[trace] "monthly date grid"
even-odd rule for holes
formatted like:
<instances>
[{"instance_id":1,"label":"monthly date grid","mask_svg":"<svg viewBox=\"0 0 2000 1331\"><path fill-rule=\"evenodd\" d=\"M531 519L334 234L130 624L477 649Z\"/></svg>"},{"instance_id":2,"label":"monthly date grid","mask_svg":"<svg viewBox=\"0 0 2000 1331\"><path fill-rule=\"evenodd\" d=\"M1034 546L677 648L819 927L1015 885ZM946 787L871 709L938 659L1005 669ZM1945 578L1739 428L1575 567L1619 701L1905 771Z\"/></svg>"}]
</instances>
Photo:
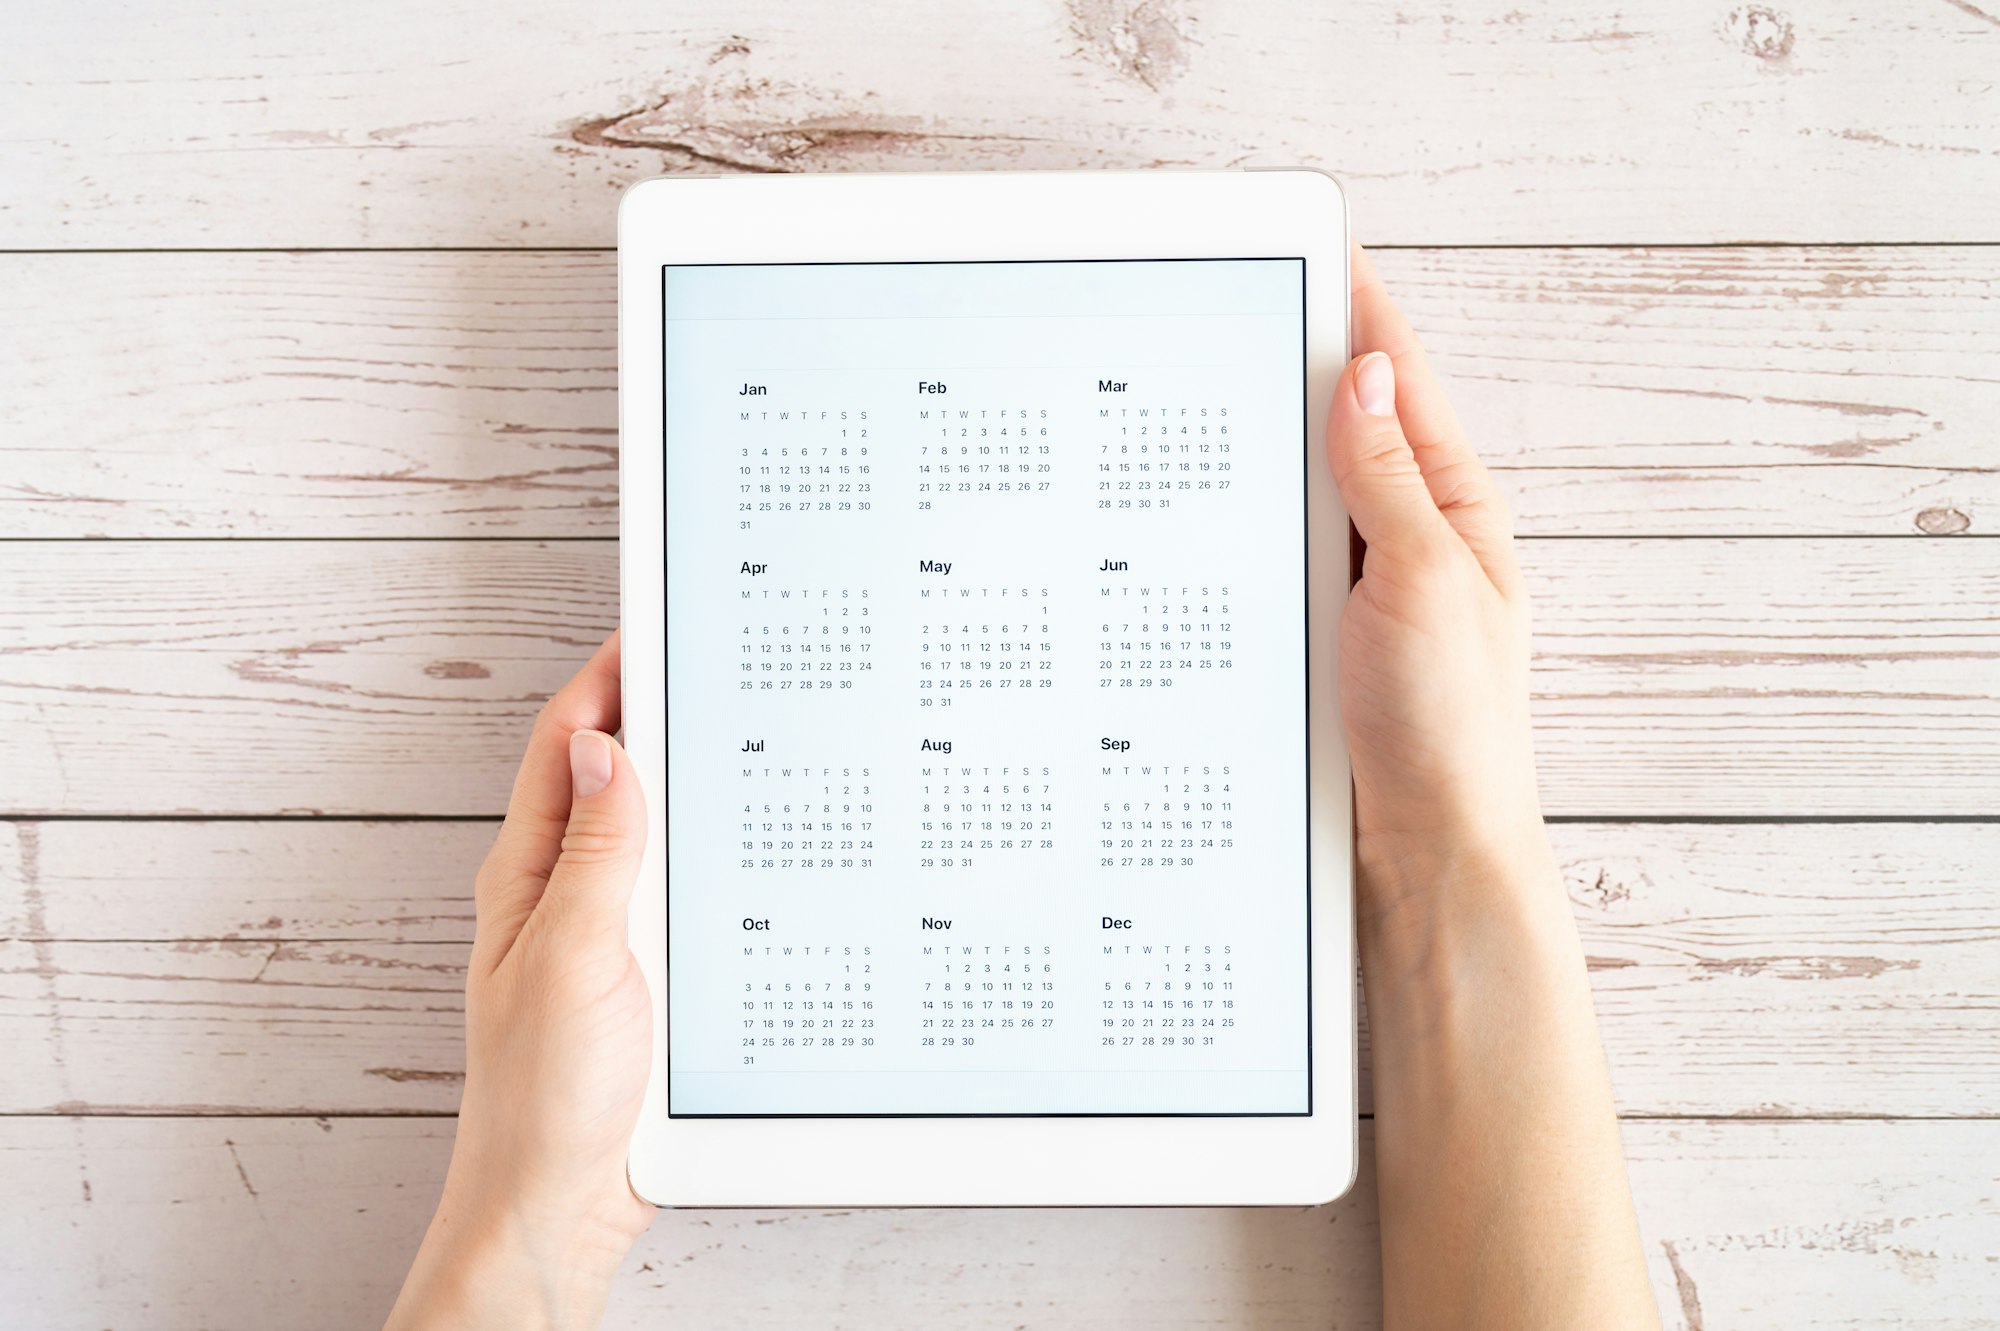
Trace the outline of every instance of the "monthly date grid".
<instances>
[{"instance_id":1,"label":"monthly date grid","mask_svg":"<svg viewBox=\"0 0 2000 1331\"><path fill-rule=\"evenodd\" d=\"M763 761L764 738L745 741L745 757L736 794L740 810L738 869L748 872L820 874L871 869L876 864L876 790L871 768L798 765Z\"/></svg>"},{"instance_id":2,"label":"monthly date grid","mask_svg":"<svg viewBox=\"0 0 2000 1331\"><path fill-rule=\"evenodd\" d=\"M1213 1048L1225 1045L1238 1026L1237 958L1232 943L1188 940L1174 943L1105 943L1094 963L1101 974L1099 994L1099 1045L1103 1049L1141 1053Z\"/></svg>"},{"instance_id":3,"label":"monthly date grid","mask_svg":"<svg viewBox=\"0 0 2000 1331\"><path fill-rule=\"evenodd\" d=\"M1058 1016L1058 982L1056 950L1051 944L996 943L986 944L923 945L919 965L919 1045L925 1049L971 1048L1010 1038L1045 1034L1056 1027Z\"/></svg>"},{"instance_id":4,"label":"monthly date grid","mask_svg":"<svg viewBox=\"0 0 2000 1331\"><path fill-rule=\"evenodd\" d=\"M751 439L737 446L736 505L738 531L759 530L758 523L814 515L866 515L875 511L875 451L878 445L867 409L762 409L738 411L737 429L753 433Z\"/></svg>"},{"instance_id":5,"label":"monthly date grid","mask_svg":"<svg viewBox=\"0 0 2000 1331\"><path fill-rule=\"evenodd\" d=\"M872 591L866 587L804 587L755 585L739 591L738 688L740 692L781 693L841 692L873 678L875 621ZM768 565L745 561L740 570L755 583L768 574Z\"/></svg>"},{"instance_id":6,"label":"monthly date grid","mask_svg":"<svg viewBox=\"0 0 2000 1331\"><path fill-rule=\"evenodd\" d=\"M915 504L917 511L936 511L950 500L982 496L1026 497L1051 494L1056 476L1059 441L1047 407L972 406L916 409Z\"/></svg>"},{"instance_id":7,"label":"monthly date grid","mask_svg":"<svg viewBox=\"0 0 2000 1331\"><path fill-rule=\"evenodd\" d=\"M1173 688L1177 682L1202 677L1226 679L1235 666L1235 621L1229 585L1220 584L1127 582L1102 584L1099 589L1098 688L1136 689ZM1127 561L1105 560L1102 572L1127 572Z\"/></svg>"},{"instance_id":8,"label":"monthly date grid","mask_svg":"<svg viewBox=\"0 0 2000 1331\"><path fill-rule=\"evenodd\" d=\"M951 707L957 694L984 691L1018 696L1053 687L1056 662L1049 589L1020 586L976 587L942 586L920 588L916 607L916 679L919 707ZM952 564L924 561L924 571L949 574Z\"/></svg>"},{"instance_id":9,"label":"monthly date grid","mask_svg":"<svg viewBox=\"0 0 2000 1331\"><path fill-rule=\"evenodd\" d=\"M1235 774L1230 763L1172 764L1122 761L1100 766L1096 778L1099 869L1138 872L1188 870L1231 856L1239 840ZM1115 754L1133 740L1108 737L1101 743Z\"/></svg>"},{"instance_id":10,"label":"monthly date grid","mask_svg":"<svg viewBox=\"0 0 2000 1331\"><path fill-rule=\"evenodd\" d=\"M1176 499L1223 494L1231 489L1235 476L1235 440L1231 435L1229 407L1221 405L1126 406L1099 408L1094 433L1097 458L1097 507L1101 510L1142 510L1171 507Z\"/></svg>"},{"instance_id":11,"label":"monthly date grid","mask_svg":"<svg viewBox=\"0 0 2000 1331\"><path fill-rule=\"evenodd\" d=\"M1028 867L1021 862L1056 851L1057 808L1051 766L1044 764L929 764L917 770L918 816L918 853L915 866L921 870L957 870L1000 863ZM925 740L925 745L950 744Z\"/></svg>"},{"instance_id":12,"label":"monthly date grid","mask_svg":"<svg viewBox=\"0 0 2000 1331\"><path fill-rule=\"evenodd\" d=\"M741 1066L754 1067L860 1054L873 1050L880 1038L875 949L868 945L772 945L743 946L740 961L740 1028L738 1036Z\"/></svg>"}]
</instances>

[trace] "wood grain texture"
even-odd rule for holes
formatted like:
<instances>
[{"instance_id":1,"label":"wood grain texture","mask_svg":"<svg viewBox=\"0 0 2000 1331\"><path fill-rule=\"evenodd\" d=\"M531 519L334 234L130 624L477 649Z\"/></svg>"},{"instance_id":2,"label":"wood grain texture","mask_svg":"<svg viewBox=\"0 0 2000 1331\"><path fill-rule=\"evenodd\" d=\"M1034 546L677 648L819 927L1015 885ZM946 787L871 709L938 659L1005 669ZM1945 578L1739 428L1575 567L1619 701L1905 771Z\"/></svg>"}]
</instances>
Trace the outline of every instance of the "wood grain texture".
<instances>
[{"instance_id":1,"label":"wood grain texture","mask_svg":"<svg viewBox=\"0 0 2000 1331\"><path fill-rule=\"evenodd\" d=\"M0 621L0 813L486 815L500 812L531 714L616 623L616 549L610 542L20 543L0 545L0 581L16 588ZM1521 552L1538 613L1534 704L1546 810L1572 816L1993 814L2000 811L2000 623L1992 612L2000 543L1983 541L1576 541L1528 543Z\"/></svg>"},{"instance_id":2,"label":"wood grain texture","mask_svg":"<svg viewBox=\"0 0 2000 1331\"><path fill-rule=\"evenodd\" d=\"M0 443L0 530L29 537L616 535L615 261L608 253L0 255L0 396L12 409ZM1857 249L1510 249L1384 252L1384 276L1428 342L1468 427L1509 492L1525 535L1874 535L1987 533L2000 509L2000 469L1989 443L2000 408L2000 249L1878 247Z\"/></svg>"},{"instance_id":3,"label":"wood grain texture","mask_svg":"<svg viewBox=\"0 0 2000 1331\"><path fill-rule=\"evenodd\" d=\"M1735 825L1560 824L1550 830L1589 963L1596 1006L1621 1112L1647 1114L2000 1116L2000 826L1959 824Z\"/></svg>"},{"instance_id":4,"label":"wood grain texture","mask_svg":"<svg viewBox=\"0 0 2000 1331\"><path fill-rule=\"evenodd\" d=\"M16 1054L0 1097L0 1112L131 1114L451 1112L457 1106L464 1070L463 996L465 947L457 944L181 943L146 944L0 942L0 1031Z\"/></svg>"},{"instance_id":5,"label":"wood grain texture","mask_svg":"<svg viewBox=\"0 0 2000 1331\"><path fill-rule=\"evenodd\" d=\"M460 983L470 916L465 887L492 825L28 823L0 826L0 963L0 1028L22 1052L0 1092L0 1112L185 1113L448 1112L456 1106L462 1069ZM2000 1115L2000 908L1995 895L2000 825L1680 825L1563 824L1551 829L1592 971L1600 1020L1621 1110L1646 1115ZM205 921L222 934L179 941L101 941ZM324 884L319 905L300 902L307 874Z\"/></svg>"},{"instance_id":6,"label":"wood grain texture","mask_svg":"<svg viewBox=\"0 0 2000 1331\"><path fill-rule=\"evenodd\" d=\"M330 17L280 0L260 0L154 27L105 30L84 10L45 7L13 27L0 70L0 117L15 128L1 160L0 242L13 247L608 245L619 189L658 171L797 171L1317 164L1347 177L1364 236L1397 243L1966 240L1987 238L2000 193L1994 11L1971 3L1768 5L1462 0L1416 8L1391 0L1329 6L1189 0L981 0L941 7L916 0L874 0L865 11L764 0L660 5L606 0L583 25L567 7L510 0L469 13L449 0L363 0Z\"/></svg>"},{"instance_id":7,"label":"wood grain texture","mask_svg":"<svg viewBox=\"0 0 2000 1331\"><path fill-rule=\"evenodd\" d=\"M0 528L14 535L71 537L256 536L617 535L616 298L612 255L547 253L22 255L0 257L0 394L11 414L0 443Z\"/></svg>"},{"instance_id":8,"label":"wood grain texture","mask_svg":"<svg viewBox=\"0 0 2000 1331\"><path fill-rule=\"evenodd\" d=\"M364 822L299 820L231 822L0 822L0 940L50 941L470 942L473 927L472 878L494 838L498 822Z\"/></svg>"},{"instance_id":9,"label":"wood grain texture","mask_svg":"<svg viewBox=\"0 0 2000 1331\"><path fill-rule=\"evenodd\" d=\"M794 1330L862 1326L892 1331L1124 1328L1376 1328L1380 1321L1373 1179L1366 1148L1360 1185L1346 1200L1319 1209L1042 1211L665 1212L638 1245L616 1287L605 1326ZM453 1125L444 1120L200 1120L0 1119L0 1153L17 1203L0 1212L0 1291L14 1315L45 1331L92 1331L107 1326L330 1329L375 1324L385 1313L441 1183ZM1657 1300L1669 1331L1871 1331L1889 1324L1959 1331L1989 1328L2000 1133L1992 1123L1631 1123L1623 1130Z\"/></svg>"},{"instance_id":10,"label":"wood grain texture","mask_svg":"<svg viewBox=\"0 0 2000 1331\"><path fill-rule=\"evenodd\" d=\"M1381 255L1382 275L1424 338L1473 440L1508 492L1524 535L1990 535L2000 484L1992 422L2000 417L2000 249L1408 250Z\"/></svg>"},{"instance_id":11,"label":"wood grain texture","mask_svg":"<svg viewBox=\"0 0 2000 1331\"><path fill-rule=\"evenodd\" d=\"M91 543L0 546L0 580L17 588L0 613L0 743L13 759L0 774L0 805L19 811L203 813L499 813L533 713L616 625L616 549L613 543Z\"/></svg>"},{"instance_id":12,"label":"wood grain texture","mask_svg":"<svg viewBox=\"0 0 2000 1331\"><path fill-rule=\"evenodd\" d=\"M1532 697L1545 808L1549 814L1629 817L1932 814L1991 816L2000 810L1999 620L1993 610L2000 545L1989 541L1681 541L1530 542L1521 556L1537 619Z\"/></svg>"}]
</instances>

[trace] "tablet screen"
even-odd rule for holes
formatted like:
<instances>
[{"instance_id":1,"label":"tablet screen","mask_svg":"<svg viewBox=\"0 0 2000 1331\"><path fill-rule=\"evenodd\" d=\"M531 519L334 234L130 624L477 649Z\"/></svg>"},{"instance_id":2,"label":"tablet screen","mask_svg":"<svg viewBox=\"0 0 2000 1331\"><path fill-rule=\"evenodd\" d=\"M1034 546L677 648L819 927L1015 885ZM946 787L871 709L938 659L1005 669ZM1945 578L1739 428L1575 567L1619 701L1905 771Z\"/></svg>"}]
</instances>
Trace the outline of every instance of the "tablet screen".
<instances>
[{"instance_id":1,"label":"tablet screen","mask_svg":"<svg viewBox=\"0 0 2000 1331\"><path fill-rule=\"evenodd\" d=\"M668 765L669 1089L674 1116L1305 1114L1310 1112L1304 259L667 266L663 271Z\"/></svg>"}]
</instances>

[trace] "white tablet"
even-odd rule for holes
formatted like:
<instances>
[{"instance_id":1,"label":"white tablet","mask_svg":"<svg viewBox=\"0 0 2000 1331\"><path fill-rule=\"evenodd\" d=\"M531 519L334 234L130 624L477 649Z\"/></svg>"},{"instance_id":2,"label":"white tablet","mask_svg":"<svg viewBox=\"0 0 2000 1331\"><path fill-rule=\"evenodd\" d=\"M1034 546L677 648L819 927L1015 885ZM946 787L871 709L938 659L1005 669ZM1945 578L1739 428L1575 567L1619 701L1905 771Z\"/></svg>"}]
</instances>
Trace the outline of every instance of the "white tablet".
<instances>
[{"instance_id":1,"label":"white tablet","mask_svg":"<svg viewBox=\"0 0 2000 1331\"><path fill-rule=\"evenodd\" d=\"M651 805L651 836L630 930L655 1003L652 1079L629 1162L640 1195L671 1205L1204 1204L1314 1203L1340 1195L1355 1174L1356 1120L1349 774L1332 693L1337 624L1349 583L1349 527L1322 459L1323 417L1347 352L1347 222L1339 186L1316 171L682 178L646 181L626 193L619 221L625 738Z\"/></svg>"}]
</instances>

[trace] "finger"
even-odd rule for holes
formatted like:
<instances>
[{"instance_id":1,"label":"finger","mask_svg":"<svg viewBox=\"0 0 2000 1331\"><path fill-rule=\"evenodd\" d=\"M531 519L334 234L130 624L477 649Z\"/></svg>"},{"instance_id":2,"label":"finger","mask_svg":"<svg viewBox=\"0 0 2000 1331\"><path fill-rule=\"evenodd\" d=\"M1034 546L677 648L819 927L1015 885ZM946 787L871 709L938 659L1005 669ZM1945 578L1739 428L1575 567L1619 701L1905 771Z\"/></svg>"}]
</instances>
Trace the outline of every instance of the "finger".
<instances>
[{"instance_id":1,"label":"finger","mask_svg":"<svg viewBox=\"0 0 2000 1331\"><path fill-rule=\"evenodd\" d=\"M1418 450L1438 447L1465 438L1454 410L1429 365L1427 353L1413 328L1389 295L1370 256L1357 242L1350 248L1353 355L1379 350L1395 362L1399 411L1407 437Z\"/></svg>"},{"instance_id":2,"label":"finger","mask_svg":"<svg viewBox=\"0 0 2000 1331\"><path fill-rule=\"evenodd\" d=\"M536 922L547 918L548 929L577 930L623 939L627 909L639 869L647 833L646 805L636 774L621 746L607 734L580 730L570 736L568 755L573 797L559 856L535 911Z\"/></svg>"},{"instance_id":3,"label":"finger","mask_svg":"<svg viewBox=\"0 0 2000 1331\"><path fill-rule=\"evenodd\" d=\"M1328 453L1333 476L1357 530L1370 549L1414 557L1451 534L1432 499L1397 417L1394 366L1386 355L1373 351L1350 362L1336 387L1328 428Z\"/></svg>"},{"instance_id":4,"label":"finger","mask_svg":"<svg viewBox=\"0 0 2000 1331\"><path fill-rule=\"evenodd\" d=\"M570 735L580 730L615 732L620 722L620 640L616 632L539 712L515 780L506 817L477 881L476 911L481 938L503 954L538 900L557 861L571 810Z\"/></svg>"},{"instance_id":5,"label":"finger","mask_svg":"<svg viewBox=\"0 0 2000 1331\"><path fill-rule=\"evenodd\" d=\"M1376 350L1390 357L1394 365L1397 414L1430 494L1442 515L1475 554L1491 579L1504 588L1519 578L1511 549L1512 518L1500 489L1471 446L1414 330L1387 292L1371 259L1356 243L1351 254L1354 349L1357 355Z\"/></svg>"}]
</instances>

